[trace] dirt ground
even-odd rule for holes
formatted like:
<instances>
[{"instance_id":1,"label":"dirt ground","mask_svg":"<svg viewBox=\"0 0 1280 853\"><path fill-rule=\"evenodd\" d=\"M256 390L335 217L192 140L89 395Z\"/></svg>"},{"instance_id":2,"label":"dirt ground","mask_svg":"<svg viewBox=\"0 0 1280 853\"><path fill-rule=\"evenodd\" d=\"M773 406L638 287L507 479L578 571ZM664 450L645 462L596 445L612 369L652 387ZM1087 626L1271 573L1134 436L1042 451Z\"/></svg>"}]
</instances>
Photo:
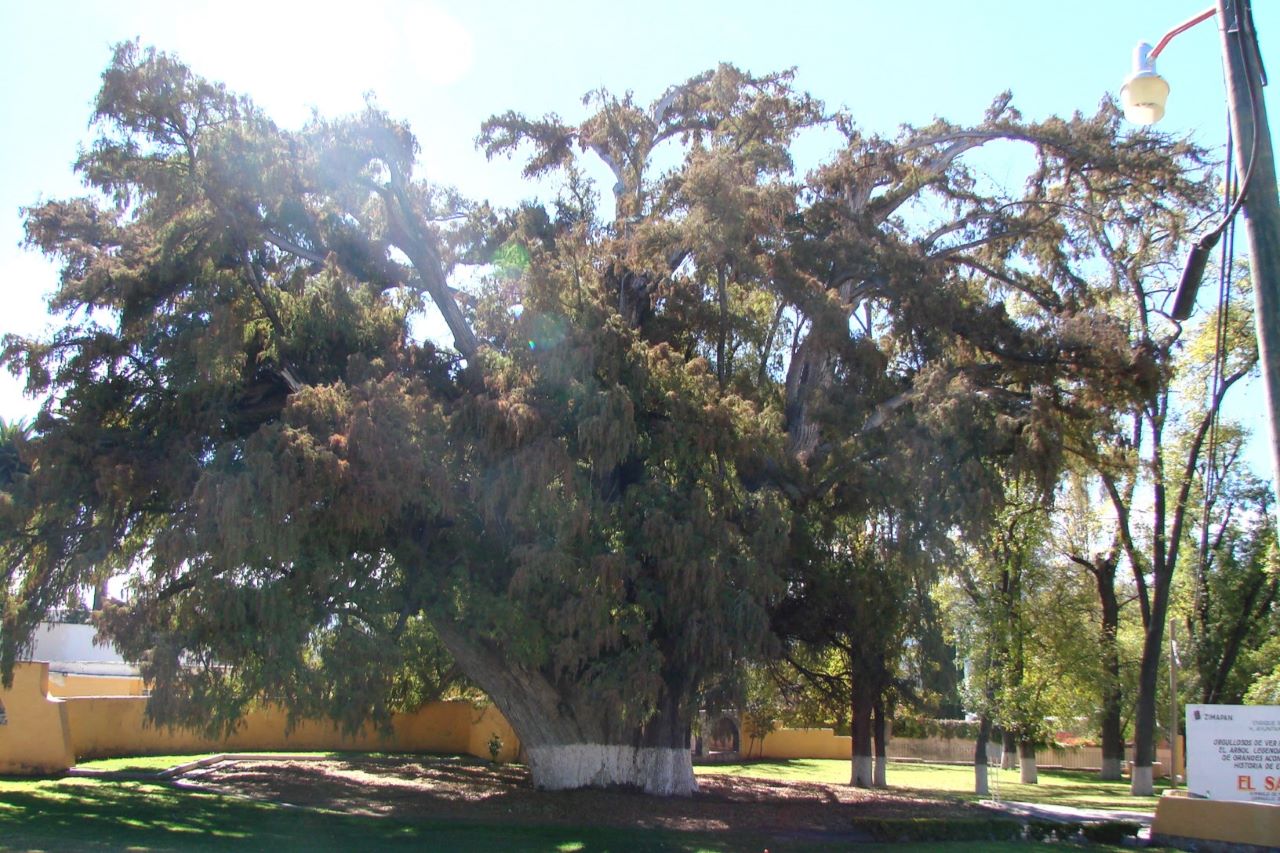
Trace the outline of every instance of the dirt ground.
<instances>
[{"instance_id":1,"label":"dirt ground","mask_svg":"<svg viewBox=\"0 0 1280 853\"><path fill-rule=\"evenodd\" d=\"M386 816L409 822L440 820L527 825L613 826L711 832L818 833L848 833L855 818L924 816L954 817L990 814L980 807L960 802L913 797L890 790L872 792L833 784L720 776L699 776L700 791L691 798L659 798L622 790L540 791L533 788L522 765L495 766L467 759L417 756L314 761L252 761L226 762L185 775L182 785L294 805L326 808L353 814Z\"/></svg>"}]
</instances>

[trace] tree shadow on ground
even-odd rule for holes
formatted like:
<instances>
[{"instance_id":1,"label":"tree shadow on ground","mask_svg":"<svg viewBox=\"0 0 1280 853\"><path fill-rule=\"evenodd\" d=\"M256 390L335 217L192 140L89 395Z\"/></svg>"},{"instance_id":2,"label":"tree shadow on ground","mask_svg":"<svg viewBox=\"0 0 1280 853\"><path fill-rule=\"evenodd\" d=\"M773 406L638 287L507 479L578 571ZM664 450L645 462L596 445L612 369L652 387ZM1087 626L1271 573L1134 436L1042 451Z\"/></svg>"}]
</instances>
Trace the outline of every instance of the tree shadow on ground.
<instances>
[{"instance_id":1,"label":"tree shadow on ground","mask_svg":"<svg viewBox=\"0 0 1280 853\"><path fill-rule=\"evenodd\" d=\"M346 814L388 817L408 823L443 820L547 826L591 826L691 832L852 834L855 818L916 816L925 811L934 816L974 817L990 813L978 806L954 801L927 799L913 793L862 790L834 784L721 776L699 776L700 793L688 798L658 798L631 790L540 791L532 787L526 768L516 765L499 766L462 759L415 756L307 762L272 761L226 763L189 776L185 783L216 791L249 796L257 800L329 809Z\"/></svg>"}]
</instances>

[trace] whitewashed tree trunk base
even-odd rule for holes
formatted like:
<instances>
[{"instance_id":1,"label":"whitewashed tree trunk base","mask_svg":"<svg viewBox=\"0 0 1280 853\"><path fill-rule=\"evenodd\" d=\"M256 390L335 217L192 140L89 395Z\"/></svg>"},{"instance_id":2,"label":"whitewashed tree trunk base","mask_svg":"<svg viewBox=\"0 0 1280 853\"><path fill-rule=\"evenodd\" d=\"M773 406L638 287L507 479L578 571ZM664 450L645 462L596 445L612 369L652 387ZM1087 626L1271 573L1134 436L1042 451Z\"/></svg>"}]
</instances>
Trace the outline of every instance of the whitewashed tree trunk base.
<instances>
[{"instance_id":1,"label":"whitewashed tree trunk base","mask_svg":"<svg viewBox=\"0 0 1280 853\"><path fill-rule=\"evenodd\" d=\"M1104 781L1117 781L1123 778L1123 759L1115 758L1103 758L1099 778Z\"/></svg>"},{"instance_id":2,"label":"whitewashed tree trunk base","mask_svg":"<svg viewBox=\"0 0 1280 853\"><path fill-rule=\"evenodd\" d=\"M988 765L983 764L981 765L975 765L975 794L983 796L987 796L990 792L989 783L989 772Z\"/></svg>"},{"instance_id":3,"label":"whitewashed tree trunk base","mask_svg":"<svg viewBox=\"0 0 1280 853\"><path fill-rule=\"evenodd\" d=\"M527 747L532 778L536 787L547 790L564 790L589 787L625 786L639 788L646 793L662 796L689 796L698 790L692 768L689 749L654 747L636 747L598 744L565 744Z\"/></svg>"},{"instance_id":4,"label":"whitewashed tree trunk base","mask_svg":"<svg viewBox=\"0 0 1280 853\"><path fill-rule=\"evenodd\" d=\"M883 788L887 787L887 760L876 760L874 770L874 787Z\"/></svg>"},{"instance_id":5,"label":"whitewashed tree trunk base","mask_svg":"<svg viewBox=\"0 0 1280 853\"><path fill-rule=\"evenodd\" d=\"M1018 760L1016 752L1007 750L1002 751L1000 766L1002 770L1007 770L1014 769L1018 764Z\"/></svg>"},{"instance_id":6,"label":"whitewashed tree trunk base","mask_svg":"<svg viewBox=\"0 0 1280 853\"><path fill-rule=\"evenodd\" d=\"M1131 795L1136 796L1154 796L1153 766L1136 766L1132 768Z\"/></svg>"},{"instance_id":7,"label":"whitewashed tree trunk base","mask_svg":"<svg viewBox=\"0 0 1280 853\"><path fill-rule=\"evenodd\" d=\"M1035 760L1028 760L1024 758L1020 763L1020 782L1024 784L1038 784L1038 768Z\"/></svg>"},{"instance_id":8,"label":"whitewashed tree trunk base","mask_svg":"<svg viewBox=\"0 0 1280 853\"><path fill-rule=\"evenodd\" d=\"M873 757L869 755L853 755L851 784L855 787L871 787L874 781L873 772Z\"/></svg>"}]
</instances>

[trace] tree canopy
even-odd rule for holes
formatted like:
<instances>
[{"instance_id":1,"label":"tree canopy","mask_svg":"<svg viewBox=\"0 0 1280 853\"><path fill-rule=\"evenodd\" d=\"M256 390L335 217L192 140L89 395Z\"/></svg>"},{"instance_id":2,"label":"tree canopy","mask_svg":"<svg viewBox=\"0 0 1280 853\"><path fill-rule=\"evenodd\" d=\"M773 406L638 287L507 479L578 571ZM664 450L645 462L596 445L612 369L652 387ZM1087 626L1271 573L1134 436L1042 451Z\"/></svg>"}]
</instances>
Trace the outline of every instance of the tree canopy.
<instances>
[{"instance_id":1,"label":"tree canopy","mask_svg":"<svg viewBox=\"0 0 1280 853\"><path fill-rule=\"evenodd\" d=\"M0 590L3 671L46 610L103 572L129 572L133 597L102 616L101 627L155 684L150 713L162 721L229 726L257 698L358 723L405 702L403 671L431 658L437 640L516 727L540 786L629 783L663 794L694 789L686 744L700 686L771 646L770 615L786 597L796 554L831 553L832 531L867 537L887 517L920 539L906 554L983 524L1002 506L1004 476L1053 481L1066 423L1145 393L1162 366L1135 347L1092 281L1104 256L1095 237L1115 217L1170 223L1163 239L1178 241L1166 199L1199 193L1197 150L1153 133L1124 136L1109 102L1094 115L1026 122L1003 94L974 126L940 121L882 138L793 88L790 73L755 76L726 64L671 87L650 105L602 91L587 95L581 123L503 113L483 125L479 141L489 155L525 157L527 176L560 175L559 198L502 211L415 176L417 143L410 129L377 109L282 130L252 104L161 53L128 42L117 48L93 110L97 139L75 163L89 194L28 209L27 241L63 264L52 307L63 323L48 339L6 338L2 360L45 400L28 443L30 474L6 488ZM967 152L1011 143L1031 151L1034 163L1023 187L1000 187L966 163ZM797 177L790 150L798 132L821 125L840 139L826 164ZM609 197L599 198L581 165L598 158L616 178ZM427 311L441 316L450 340L423 340L414 324Z\"/></svg>"}]
</instances>

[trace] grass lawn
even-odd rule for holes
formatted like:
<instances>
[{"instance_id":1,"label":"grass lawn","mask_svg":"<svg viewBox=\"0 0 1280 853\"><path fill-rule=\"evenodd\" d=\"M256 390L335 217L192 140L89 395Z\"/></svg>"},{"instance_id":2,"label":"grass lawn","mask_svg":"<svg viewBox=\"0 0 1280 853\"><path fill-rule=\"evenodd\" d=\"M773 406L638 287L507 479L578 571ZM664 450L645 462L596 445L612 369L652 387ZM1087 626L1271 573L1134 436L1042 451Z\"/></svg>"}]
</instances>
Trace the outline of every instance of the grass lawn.
<instances>
[{"instance_id":1,"label":"grass lawn","mask_svg":"<svg viewBox=\"0 0 1280 853\"><path fill-rule=\"evenodd\" d=\"M167 755L145 756L90 760L78 763L77 768L108 772L157 773L172 767L210 757L219 753L203 753L190 755Z\"/></svg>"},{"instance_id":2,"label":"grass lawn","mask_svg":"<svg viewBox=\"0 0 1280 853\"><path fill-rule=\"evenodd\" d=\"M421 824L292 807L184 790L157 783L76 778L57 780L0 779L0 850L261 850L345 851L349 850L572 851L758 851L768 847L774 850L829 851L848 849L848 842L801 841L780 845L774 840L737 835L606 828L536 827L435 822ZM916 849L953 853L1054 851L1060 846L977 842L906 845L858 844L857 850L867 852Z\"/></svg>"},{"instance_id":3,"label":"grass lawn","mask_svg":"<svg viewBox=\"0 0 1280 853\"><path fill-rule=\"evenodd\" d=\"M1100 782L1095 772L1040 770L1038 785L1023 785L1016 770L999 771L993 764L990 773L992 798L1006 800L1070 806L1082 808L1153 812L1162 788L1158 787L1156 797L1130 797L1128 782ZM976 801L980 798L973 794L974 776L972 766L896 762L890 761L887 773L888 784L894 789L908 789L932 796L943 795ZM781 761L764 761L733 764L695 766L697 774L725 773L783 780L848 783L851 773L851 762L847 760L798 759Z\"/></svg>"},{"instance_id":4,"label":"grass lawn","mask_svg":"<svg viewBox=\"0 0 1280 853\"><path fill-rule=\"evenodd\" d=\"M850 839L825 840L820 836L782 839L737 833L693 833L635 828L536 826L467 822L464 808L457 821L427 820L417 821L349 814L317 808L305 808L179 788L161 782L74 778L36 780L0 777L0 850L260 850L344 851L354 849L496 851L747 851L833 851L850 849ZM1121 786L1091 782L1086 774L1042 773L1043 786L1019 786L1016 798L1034 799L1020 790L1026 787L1043 802L1151 808L1151 802L1126 797ZM696 768L699 773L725 772L779 779L847 782L849 761L805 760ZM891 763L890 780L893 786L973 798L964 788L971 783L970 768ZM859 853L912 850L964 853L1062 850L1061 845L981 842L952 842L905 845L855 844ZM157 756L88 762L85 766L101 770L138 772L157 771L205 756ZM1003 798L1015 799L1007 782L1000 787Z\"/></svg>"},{"instance_id":5,"label":"grass lawn","mask_svg":"<svg viewBox=\"0 0 1280 853\"><path fill-rule=\"evenodd\" d=\"M734 849L721 840L658 832L641 833L587 828L486 826L448 823L422 824L296 808L226 796L188 791L157 783L71 779L31 781L0 778L0 849L83 850L365 850L493 850L536 851L639 850L720 851Z\"/></svg>"}]
</instances>

